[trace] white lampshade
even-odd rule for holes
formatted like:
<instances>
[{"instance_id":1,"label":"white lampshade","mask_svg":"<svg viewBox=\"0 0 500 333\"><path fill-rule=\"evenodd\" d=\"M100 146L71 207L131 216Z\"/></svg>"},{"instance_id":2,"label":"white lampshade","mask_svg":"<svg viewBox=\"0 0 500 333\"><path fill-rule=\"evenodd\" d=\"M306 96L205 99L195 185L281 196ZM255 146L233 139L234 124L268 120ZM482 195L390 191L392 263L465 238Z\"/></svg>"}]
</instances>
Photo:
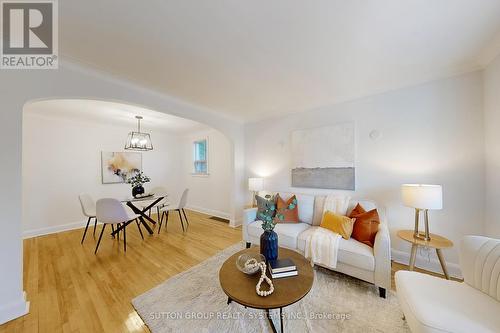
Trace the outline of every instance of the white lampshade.
<instances>
[{"instance_id":1,"label":"white lampshade","mask_svg":"<svg viewBox=\"0 0 500 333\"><path fill-rule=\"evenodd\" d=\"M401 187L402 196L402 200L404 205L409 207L421 209L426 209L437 210L442 209L442 185L410 184L403 184Z\"/></svg>"},{"instance_id":2,"label":"white lampshade","mask_svg":"<svg viewBox=\"0 0 500 333\"><path fill-rule=\"evenodd\" d=\"M258 192L263 190L263 185L264 179L262 178L249 178L248 181L248 187L250 191Z\"/></svg>"}]
</instances>

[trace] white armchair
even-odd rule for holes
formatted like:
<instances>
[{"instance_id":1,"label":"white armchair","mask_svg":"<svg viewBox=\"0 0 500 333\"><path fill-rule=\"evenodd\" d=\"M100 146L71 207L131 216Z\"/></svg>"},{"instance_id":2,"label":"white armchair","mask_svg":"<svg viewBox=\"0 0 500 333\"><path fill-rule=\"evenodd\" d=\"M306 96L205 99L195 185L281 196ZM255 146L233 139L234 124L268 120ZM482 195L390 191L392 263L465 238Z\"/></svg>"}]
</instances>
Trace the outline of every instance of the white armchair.
<instances>
[{"instance_id":1,"label":"white armchair","mask_svg":"<svg viewBox=\"0 0 500 333\"><path fill-rule=\"evenodd\" d=\"M334 270L374 284L379 288L380 297L386 297L386 290L391 288L391 277L390 238L384 210L373 202L368 200L351 200L348 212L359 202L367 211L377 207L381 221L373 248L351 238L350 240L340 239L337 266ZM279 246L284 247L304 253L306 236L308 232L319 225L322 216L324 196L305 195L297 194L297 198L299 209L299 223L278 224L275 229L278 234ZM258 245L262 234L261 221L256 221L257 208L244 209L242 231L243 237L248 247L252 244Z\"/></svg>"},{"instance_id":2,"label":"white armchair","mask_svg":"<svg viewBox=\"0 0 500 333\"><path fill-rule=\"evenodd\" d=\"M479 236L465 236L460 245L460 264L464 278L464 282L452 281L416 272L404 271L399 271L395 274L397 295L408 325L413 333L448 332L465 333L500 332L500 240Z\"/></svg>"}]
</instances>

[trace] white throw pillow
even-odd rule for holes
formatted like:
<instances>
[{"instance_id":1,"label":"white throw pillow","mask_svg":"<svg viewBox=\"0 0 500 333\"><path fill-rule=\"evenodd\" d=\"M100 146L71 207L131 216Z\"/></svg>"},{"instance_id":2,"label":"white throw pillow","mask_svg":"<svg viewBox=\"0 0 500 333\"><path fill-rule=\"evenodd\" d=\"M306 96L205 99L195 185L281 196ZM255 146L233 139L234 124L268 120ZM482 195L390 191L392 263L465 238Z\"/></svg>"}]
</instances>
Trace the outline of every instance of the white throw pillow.
<instances>
[{"instance_id":1,"label":"white throw pillow","mask_svg":"<svg viewBox=\"0 0 500 333\"><path fill-rule=\"evenodd\" d=\"M332 195L328 195L325 199L324 203L323 212L330 211L339 215L347 216L348 205L349 206L350 197L346 196Z\"/></svg>"},{"instance_id":2,"label":"white throw pillow","mask_svg":"<svg viewBox=\"0 0 500 333\"><path fill-rule=\"evenodd\" d=\"M319 195L315 197L314 208L313 226L320 226L324 211L329 210L337 214L347 216L347 212L349 208L350 197L346 197L339 195L335 195L325 196ZM329 197L330 199L330 204L327 206L326 202Z\"/></svg>"},{"instance_id":3,"label":"white throw pillow","mask_svg":"<svg viewBox=\"0 0 500 333\"><path fill-rule=\"evenodd\" d=\"M319 196L315 196L314 207L314 213L312 225L315 226L320 226L322 220L323 214L324 202L326 198L326 196L318 195Z\"/></svg>"}]
</instances>

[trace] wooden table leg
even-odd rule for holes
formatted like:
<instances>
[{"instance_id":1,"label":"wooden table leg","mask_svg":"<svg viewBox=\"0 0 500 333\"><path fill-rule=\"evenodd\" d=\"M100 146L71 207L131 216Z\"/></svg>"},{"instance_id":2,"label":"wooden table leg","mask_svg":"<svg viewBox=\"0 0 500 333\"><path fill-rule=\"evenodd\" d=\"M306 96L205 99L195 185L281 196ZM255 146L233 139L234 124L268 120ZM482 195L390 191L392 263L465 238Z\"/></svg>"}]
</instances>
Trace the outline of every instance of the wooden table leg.
<instances>
[{"instance_id":1,"label":"wooden table leg","mask_svg":"<svg viewBox=\"0 0 500 333\"><path fill-rule=\"evenodd\" d=\"M444 274L446 279L449 280L450 278L447 270L446 263L443 256L442 251L441 249L436 249L436 252L440 263Z\"/></svg>"},{"instance_id":2,"label":"wooden table leg","mask_svg":"<svg viewBox=\"0 0 500 333\"><path fill-rule=\"evenodd\" d=\"M412 271L414 270L415 263L416 259L416 255L418 246L417 244L412 244L410 259L409 266L409 270Z\"/></svg>"},{"instance_id":3,"label":"wooden table leg","mask_svg":"<svg viewBox=\"0 0 500 333\"><path fill-rule=\"evenodd\" d=\"M146 212L161 200L165 197L160 197L147 207L145 209L141 210L130 201L127 202L127 206L131 208L133 212L139 215L138 219L139 219L141 223L145 228L150 235L153 235L153 231L146 222L147 221L151 222L153 225L157 223L147 215Z\"/></svg>"},{"instance_id":4,"label":"wooden table leg","mask_svg":"<svg viewBox=\"0 0 500 333\"><path fill-rule=\"evenodd\" d=\"M142 216L138 216L140 217L138 218L143 226L144 226L147 231L150 235L153 235L153 231L145 221Z\"/></svg>"},{"instance_id":5,"label":"wooden table leg","mask_svg":"<svg viewBox=\"0 0 500 333\"><path fill-rule=\"evenodd\" d=\"M149 206L142 210L137 207L130 201L127 202L127 206L131 208L133 212L141 216L143 219L148 221L154 225L157 222L152 219L152 218L148 216L147 211L155 204L161 200L161 198L153 202L153 204Z\"/></svg>"}]
</instances>

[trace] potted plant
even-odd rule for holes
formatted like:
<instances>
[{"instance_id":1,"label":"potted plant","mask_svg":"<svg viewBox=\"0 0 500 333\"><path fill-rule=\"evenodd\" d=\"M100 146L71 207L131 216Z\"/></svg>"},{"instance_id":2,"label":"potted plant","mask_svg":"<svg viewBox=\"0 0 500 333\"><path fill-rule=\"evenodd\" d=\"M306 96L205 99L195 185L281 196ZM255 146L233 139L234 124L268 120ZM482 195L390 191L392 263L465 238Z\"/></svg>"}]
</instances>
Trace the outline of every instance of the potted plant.
<instances>
[{"instance_id":1,"label":"potted plant","mask_svg":"<svg viewBox=\"0 0 500 333\"><path fill-rule=\"evenodd\" d=\"M139 171L134 174L134 175L127 179L127 183L132 185L132 194L134 198L140 195L144 194L145 191L143 185L151 180L148 176L144 175L143 171Z\"/></svg>"},{"instance_id":2,"label":"potted plant","mask_svg":"<svg viewBox=\"0 0 500 333\"><path fill-rule=\"evenodd\" d=\"M276 219L283 220L284 218L283 211L277 211L275 202L275 198L268 195L266 195L262 210L258 213L258 217L262 222L262 227L264 231L260 238L260 252L267 260L274 260L278 258L278 236L276 232L273 231L277 221ZM295 198L285 210L290 210L295 208L297 204L297 200Z\"/></svg>"}]
</instances>

